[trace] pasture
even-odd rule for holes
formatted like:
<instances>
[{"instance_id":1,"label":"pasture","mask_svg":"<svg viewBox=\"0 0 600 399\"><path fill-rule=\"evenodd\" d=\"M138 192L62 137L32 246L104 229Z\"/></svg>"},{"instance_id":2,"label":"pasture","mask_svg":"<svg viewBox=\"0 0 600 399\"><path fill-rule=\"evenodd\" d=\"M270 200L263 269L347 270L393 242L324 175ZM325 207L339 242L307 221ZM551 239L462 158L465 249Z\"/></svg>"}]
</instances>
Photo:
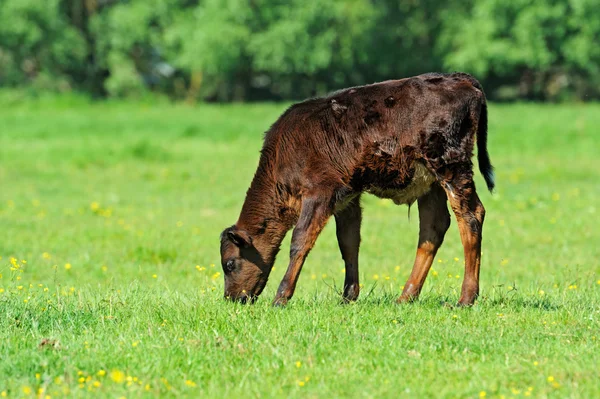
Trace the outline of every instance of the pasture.
<instances>
[{"instance_id":1,"label":"pasture","mask_svg":"<svg viewBox=\"0 0 600 399\"><path fill-rule=\"evenodd\" d=\"M488 149L496 170L497 192L490 196L478 171L475 180L487 212L484 228L480 299L473 308L455 308L463 272L462 247L454 219L418 302L402 306L394 304L412 267L418 235L418 208L397 207L390 201L364 195L360 275L363 288L357 304L340 305L344 266L336 243L334 222L330 221L307 260L295 295L286 309L271 308L271 300L288 263L289 233L265 291L253 307L225 302L218 247L220 231L235 222L257 163L263 133L285 108L285 104L175 106L165 102L92 102L73 97L22 98L17 93L4 93L0 99L0 397L239 397L308 397L581 398L600 397L600 182L600 105L491 104Z\"/></svg>"}]
</instances>

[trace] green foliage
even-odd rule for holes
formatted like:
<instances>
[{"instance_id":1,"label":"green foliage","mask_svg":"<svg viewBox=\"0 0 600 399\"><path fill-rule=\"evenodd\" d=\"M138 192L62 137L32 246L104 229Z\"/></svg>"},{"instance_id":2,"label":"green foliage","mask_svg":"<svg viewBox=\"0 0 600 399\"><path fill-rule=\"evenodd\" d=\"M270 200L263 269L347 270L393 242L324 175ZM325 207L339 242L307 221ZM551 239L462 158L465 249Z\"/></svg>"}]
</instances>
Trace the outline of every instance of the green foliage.
<instances>
[{"instance_id":1,"label":"green foliage","mask_svg":"<svg viewBox=\"0 0 600 399\"><path fill-rule=\"evenodd\" d=\"M61 0L38 1L34 0L3 0L0 6L0 84L10 86L25 83L39 84L43 88L50 88L68 90L74 77L78 76L85 68L85 60L87 52L87 45L79 31L70 24L66 15L61 11Z\"/></svg>"},{"instance_id":2,"label":"green foliage","mask_svg":"<svg viewBox=\"0 0 600 399\"><path fill-rule=\"evenodd\" d=\"M106 0L100 3L81 0L4 0L0 7L0 86L32 84L39 89L77 89L115 97L139 96L149 91L164 93L175 98L220 100L298 99L349 86L429 72L459 70L472 73L481 80L491 98L563 99L600 97L600 50L596 43L600 33L596 0L494 0L468 1L452 0L441 3L436 0L345 0L328 2L299 0Z\"/></svg>"},{"instance_id":3,"label":"green foliage","mask_svg":"<svg viewBox=\"0 0 600 399\"><path fill-rule=\"evenodd\" d=\"M598 91L592 88L592 82L584 83L585 78L595 81L600 78L598 66L600 50L593 44L600 33L600 21L593 5L594 1L582 0L561 1L553 0L518 0L514 1L489 0L475 2L469 12L455 13L452 18L445 21L445 28L440 45L446 55L444 64L451 69L470 70L478 76L489 77L497 84L519 84L518 96L534 98L556 98L568 90L581 96L592 93L597 96Z\"/></svg>"}]
</instances>

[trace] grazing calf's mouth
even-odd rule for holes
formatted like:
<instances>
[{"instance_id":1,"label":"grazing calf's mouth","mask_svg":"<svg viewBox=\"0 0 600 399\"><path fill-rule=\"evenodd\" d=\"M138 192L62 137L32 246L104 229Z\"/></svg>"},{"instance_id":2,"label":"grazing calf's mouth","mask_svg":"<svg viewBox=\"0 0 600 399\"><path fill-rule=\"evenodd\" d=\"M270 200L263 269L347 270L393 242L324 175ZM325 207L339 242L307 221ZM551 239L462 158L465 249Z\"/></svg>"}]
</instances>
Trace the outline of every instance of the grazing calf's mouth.
<instances>
[{"instance_id":1,"label":"grazing calf's mouth","mask_svg":"<svg viewBox=\"0 0 600 399\"><path fill-rule=\"evenodd\" d=\"M233 302L238 302L242 304L253 304L255 301L257 297L255 296L244 293L236 296L226 295L228 294L224 295L224 298Z\"/></svg>"}]
</instances>

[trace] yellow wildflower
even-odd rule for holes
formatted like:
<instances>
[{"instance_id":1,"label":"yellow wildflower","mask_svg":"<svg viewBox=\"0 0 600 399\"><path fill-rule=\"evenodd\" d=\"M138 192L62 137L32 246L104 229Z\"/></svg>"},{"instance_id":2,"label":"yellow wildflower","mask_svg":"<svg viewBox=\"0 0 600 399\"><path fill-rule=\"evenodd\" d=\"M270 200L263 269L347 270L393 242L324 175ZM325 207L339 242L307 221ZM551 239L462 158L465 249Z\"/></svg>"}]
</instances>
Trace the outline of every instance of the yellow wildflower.
<instances>
[{"instance_id":1,"label":"yellow wildflower","mask_svg":"<svg viewBox=\"0 0 600 399\"><path fill-rule=\"evenodd\" d=\"M118 370L112 370L110 374L110 378L115 382L118 383L122 383L125 379L125 375L122 371Z\"/></svg>"}]
</instances>

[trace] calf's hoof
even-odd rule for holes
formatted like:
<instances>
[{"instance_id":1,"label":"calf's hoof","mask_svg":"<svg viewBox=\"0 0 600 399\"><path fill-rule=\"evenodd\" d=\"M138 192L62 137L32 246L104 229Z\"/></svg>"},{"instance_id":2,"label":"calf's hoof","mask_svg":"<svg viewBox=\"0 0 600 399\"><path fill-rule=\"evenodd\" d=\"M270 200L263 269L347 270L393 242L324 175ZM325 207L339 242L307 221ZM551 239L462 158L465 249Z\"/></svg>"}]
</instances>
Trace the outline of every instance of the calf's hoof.
<instances>
[{"instance_id":1,"label":"calf's hoof","mask_svg":"<svg viewBox=\"0 0 600 399\"><path fill-rule=\"evenodd\" d=\"M282 308L286 306L288 302L288 298L282 297L276 297L273 302L272 305L274 307L280 307Z\"/></svg>"},{"instance_id":2,"label":"calf's hoof","mask_svg":"<svg viewBox=\"0 0 600 399\"><path fill-rule=\"evenodd\" d=\"M358 285L352 285L345 288L342 300L342 303L348 304L347 303L355 302L358 298L360 289Z\"/></svg>"},{"instance_id":3,"label":"calf's hoof","mask_svg":"<svg viewBox=\"0 0 600 399\"><path fill-rule=\"evenodd\" d=\"M417 300L419 296L415 296L403 293L396 301L397 304L411 303Z\"/></svg>"},{"instance_id":4,"label":"calf's hoof","mask_svg":"<svg viewBox=\"0 0 600 399\"><path fill-rule=\"evenodd\" d=\"M416 301L418 299L420 292L420 287L417 288L414 284L407 285L404 289L401 295L397 300L396 303L400 304L404 303L408 303Z\"/></svg>"},{"instance_id":5,"label":"calf's hoof","mask_svg":"<svg viewBox=\"0 0 600 399\"><path fill-rule=\"evenodd\" d=\"M462 295L457 304L458 307L469 307L473 306L478 296L477 294L473 294L469 295Z\"/></svg>"}]
</instances>

